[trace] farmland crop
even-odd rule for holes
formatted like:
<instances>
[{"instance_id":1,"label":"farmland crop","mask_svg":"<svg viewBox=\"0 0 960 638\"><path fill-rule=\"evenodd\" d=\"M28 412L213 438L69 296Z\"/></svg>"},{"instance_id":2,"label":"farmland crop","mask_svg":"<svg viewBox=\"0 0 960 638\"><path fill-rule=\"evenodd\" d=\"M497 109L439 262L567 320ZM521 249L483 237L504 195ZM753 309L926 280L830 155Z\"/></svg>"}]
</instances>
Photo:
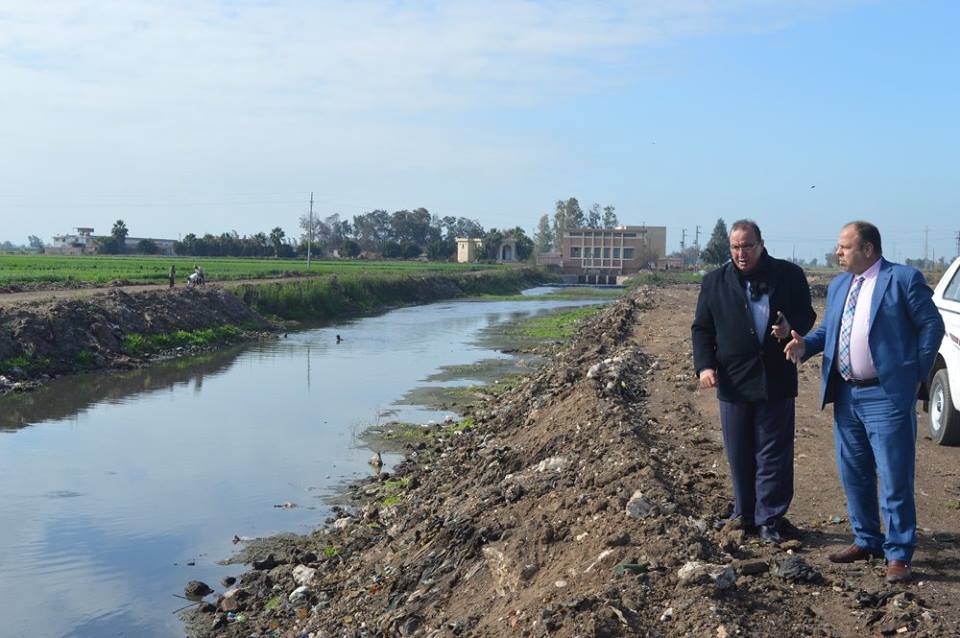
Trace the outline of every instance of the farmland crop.
<instances>
[{"instance_id":1,"label":"farmland crop","mask_svg":"<svg viewBox=\"0 0 960 638\"><path fill-rule=\"evenodd\" d=\"M170 266L176 265L178 286L183 283L196 264L201 266L209 280L248 279L332 273L375 272L391 271L396 272L451 271L497 268L493 265L464 264L412 261L381 261L359 260L314 261L308 270L304 260L179 257L101 256L0 255L0 285L35 283L64 283L81 282L105 284L116 281L135 283L164 283L167 279Z\"/></svg>"}]
</instances>

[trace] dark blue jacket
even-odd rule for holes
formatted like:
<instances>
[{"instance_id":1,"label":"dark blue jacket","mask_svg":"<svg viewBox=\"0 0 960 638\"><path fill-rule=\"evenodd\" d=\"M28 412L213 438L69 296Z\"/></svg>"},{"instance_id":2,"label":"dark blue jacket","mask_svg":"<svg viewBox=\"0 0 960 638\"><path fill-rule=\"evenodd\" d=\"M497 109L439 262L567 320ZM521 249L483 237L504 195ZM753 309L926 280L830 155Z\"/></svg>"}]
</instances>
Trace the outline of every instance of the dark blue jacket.
<instances>
[{"instance_id":1,"label":"dark blue jacket","mask_svg":"<svg viewBox=\"0 0 960 638\"><path fill-rule=\"evenodd\" d=\"M693 351L696 374L707 367L715 369L718 377L717 394L720 400L738 402L755 402L797 397L797 373L795 365L784 357L783 348L786 342L780 342L769 333L778 311L782 312L794 330L803 335L815 324L816 314L812 307L809 287L803 270L795 264L765 255L766 267L769 271L770 317L762 343L758 341L745 289L731 261L704 276L692 329Z\"/></svg>"}]
</instances>

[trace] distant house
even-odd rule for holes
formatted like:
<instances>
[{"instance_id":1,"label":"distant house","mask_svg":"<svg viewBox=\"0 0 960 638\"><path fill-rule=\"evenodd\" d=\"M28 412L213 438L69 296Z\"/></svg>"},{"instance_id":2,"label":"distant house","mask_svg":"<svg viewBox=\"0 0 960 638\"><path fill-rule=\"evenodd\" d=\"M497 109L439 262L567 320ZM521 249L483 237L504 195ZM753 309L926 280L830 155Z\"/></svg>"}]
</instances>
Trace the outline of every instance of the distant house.
<instances>
[{"instance_id":1,"label":"distant house","mask_svg":"<svg viewBox=\"0 0 960 638\"><path fill-rule=\"evenodd\" d=\"M659 270L681 270L684 266L682 257L661 257L656 260L656 268Z\"/></svg>"},{"instance_id":2,"label":"distant house","mask_svg":"<svg viewBox=\"0 0 960 638\"><path fill-rule=\"evenodd\" d=\"M483 243L481 239L475 238L456 238L457 248L457 259L458 263L468 263L477 261L483 257ZM506 237L502 239L498 252L496 261L499 263L513 263L518 261L516 239L510 237Z\"/></svg>"},{"instance_id":3,"label":"distant house","mask_svg":"<svg viewBox=\"0 0 960 638\"><path fill-rule=\"evenodd\" d=\"M136 253L139 242L146 240L154 243L158 249L156 254L161 255L174 255L174 244L176 240L168 239L146 238L126 237L124 243L125 253Z\"/></svg>"},{"instance_id":4,"label":"distant house","mask_svg":"<svg viewBox=\"0 0 960 638\"><path fill-rule=\"evenodd\" d=\"M93 242L94 238L93 235L94 229L85 227L76 227L75 234L53 235L53 243L45 247L45 254L76 255L82 255L93 251L94 247Z\"/></svg>"},{"instance_id":5,"label":"distant house","mask_svg":"<svg viewBox=\"0 0 960 638\"><path fill-rule=\"evenodd\" d=\"M645 226L620 226L613 228L577 228L564 233L558 253L545 253L538 256L538 264L558 267L566 279L579 283L612 284L622 280L624 276L634 273L642 269L656 267L658 260L666 256L666 227Z\"/></svg>"},{"instance_id":6,"label":"distant house","mask_svg":"<svg viewBox=\"0 0 960 638\"><path fill-rule=\"evenodd\" d=\"M482 248L482 241L477 238L456 238L457 248L457 263L468 263L477 261L480 257Z\"/></svg>"},{"instance_id":7,"label":"distant house","mask_svg":"<svg viewBox=\"0 0 960 638\"><path fill-rule=\"evenodd\" d=\"M45 247L45 254L74 255L87 255L96 253L96 240L110 236L95 236L93 227L77 227L74 234L54 235L52 244ZM169 239L126 237L124 243L125 253L136 253L139 243L146 239L154 243L158 249L157 254L162 255L173 255L175 240Z\"/></svg>"}]
</instances>

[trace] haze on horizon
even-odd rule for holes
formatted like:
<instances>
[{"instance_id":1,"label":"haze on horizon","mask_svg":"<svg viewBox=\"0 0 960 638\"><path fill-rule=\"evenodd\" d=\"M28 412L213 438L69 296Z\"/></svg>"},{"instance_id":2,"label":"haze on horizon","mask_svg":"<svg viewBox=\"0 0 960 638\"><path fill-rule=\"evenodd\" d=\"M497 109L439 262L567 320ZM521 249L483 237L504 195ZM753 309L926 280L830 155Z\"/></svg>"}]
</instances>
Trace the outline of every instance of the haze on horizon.
<instances>
[{"instance_id":1,"label":"haze on horizon","mask_svg":"<svg viewBox=\"0 0 960 638\"><path fill-rule=\"evenodd\" d=\"M234 1L56 0L40 3L13 0L0 7L0 81L3 87L1 237L22 245L30 234L45 240L83 225L104 233L121 217L134 236L172 237L235 230L244 236L279 226L293 237L312 190L318 216L425 207L434 214L477 218L486 228L522 226L532 235L540 214L552 212L555 200L577 197L585 210L594 202L614 205L621 223L668 226L668 249L677 249L684 227L689 244L698 225L704 244L717 219L754 218L774 255L823 258L844 222L863 217L879 225L890 258L921 257L925 238L931 256L955 255L960 212L956 174L960 161L960 91L955 80L960 50L952 30L960 21L960 5L949 0L682 0L382 2Z\"/></svg>"}]
</instances>

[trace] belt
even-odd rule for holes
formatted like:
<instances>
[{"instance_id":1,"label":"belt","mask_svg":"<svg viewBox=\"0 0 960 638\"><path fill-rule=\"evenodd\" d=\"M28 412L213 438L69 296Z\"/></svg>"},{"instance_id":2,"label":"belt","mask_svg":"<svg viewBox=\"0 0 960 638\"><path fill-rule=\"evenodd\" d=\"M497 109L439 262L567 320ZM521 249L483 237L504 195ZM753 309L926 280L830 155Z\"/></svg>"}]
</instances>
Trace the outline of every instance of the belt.
<instances>
[{"instance_id":1,"label":"belt","mask_svg":"<svg viewBox=\"0 0 960 638\"><path fill-rule=\"evenodd\" d=\"M844 381L848 384L855 387L862 388L875 386L880 384L879 378L865 379L866 380L855 379L851 378Z\"/></svg>"}]
</instances>

